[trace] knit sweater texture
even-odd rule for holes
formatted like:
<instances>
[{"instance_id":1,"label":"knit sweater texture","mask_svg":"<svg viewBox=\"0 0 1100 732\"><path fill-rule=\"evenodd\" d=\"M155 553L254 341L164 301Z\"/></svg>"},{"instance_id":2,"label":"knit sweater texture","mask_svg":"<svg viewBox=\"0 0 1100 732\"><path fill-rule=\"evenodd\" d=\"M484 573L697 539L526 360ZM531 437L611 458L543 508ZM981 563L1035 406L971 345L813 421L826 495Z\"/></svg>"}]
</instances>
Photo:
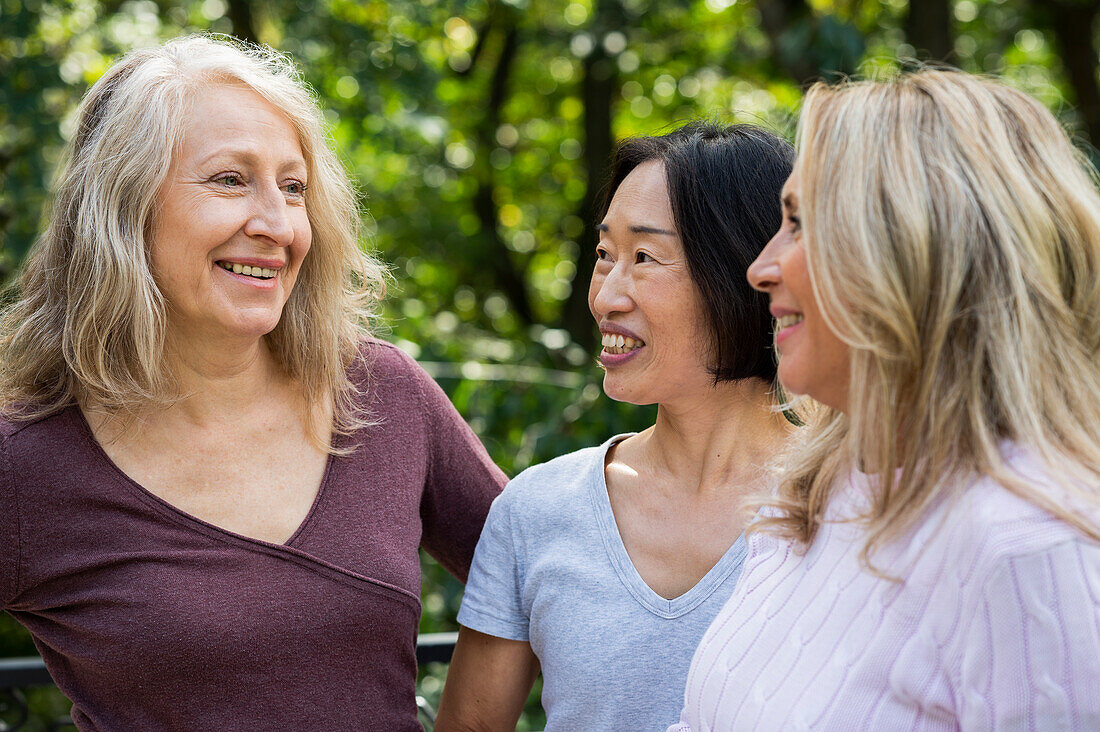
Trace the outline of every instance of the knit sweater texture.
<instances>
[{"instance_id":1,"label":"knit sweater texture","mask_svg":"<svg viewBox=\"0 0 1100 732\"><path fill-rule=\"evenodd\" d=\"M691 662L681 720L668 732L715 732L729 730L1067 730L1100 730L1100 545L991 480L982 478L934 506L911 532L871 555L874 566L897 581L872 574L858 560L866 533L854 518L866 509L870 488L867 476L854 472L829 503L825 524L807 551L763 531L749 534L749 555L738 587L706 633ZM1036 461L1025 449L1007 446L1008 465L1055 496L1059 493L1057 473Z\"/></svg>"}]
</instances>

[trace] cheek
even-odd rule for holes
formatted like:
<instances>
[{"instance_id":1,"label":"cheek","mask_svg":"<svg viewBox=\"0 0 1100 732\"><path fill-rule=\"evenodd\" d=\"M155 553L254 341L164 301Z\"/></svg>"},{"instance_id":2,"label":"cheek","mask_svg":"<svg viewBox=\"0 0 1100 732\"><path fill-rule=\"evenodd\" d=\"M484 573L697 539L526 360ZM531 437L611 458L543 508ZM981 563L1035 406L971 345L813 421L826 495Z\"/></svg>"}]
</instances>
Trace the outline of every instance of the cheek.
<instances>
[{"instance_id":1,"label":"cheek","mask_svg":"<svg viewBox=\"0 0 1100 732\"><path fill-rule=\"evenodd\" d=\"M313 227L312 222L306 209L302 208L294 210L293 226L295 233L295 246L303 246L307 251L310 247L313 235Z\"/></svg>"},{"instance_id":2,"label":"cheek","mask_svg":"<svg viewBox=\"0 0 1100 732\"><path fill-rule=\"evenodd\" d=\"M294 241L291 247L291 256L299 268L302 262L311 249L313 236L312 227L303 213L302 220L295 224L295 232Z\"/></svg>"},{"instance_id":3,"label":"cheek","mask_svg":"<svg viewBox=\"0 0 1100 732\"><path fill-rule=\"evenodd\" d=\"M147 249L151 267L155 273L165 269L165 265L172 260L175 253L172 244L178 241L180 234L186 235L186 228L181 220L175 207L165 205L159 207L149 228ZM172 231L175 235L168 233Z\"/></svg>"},{"instance_id":4,"label":"cheek","mask_svg":"<svg viewBox=\"0 0 1100 732\"><path fill-rule=\"evenodd\" d=\"M848 366L850 359L850 347L836 336L830 329L825 335L826 343L823 350L827 351L829 364L835 372L834 376L838 378L847 376Z\"/></svg>"},{"instance_id":5,"label":"cheek","mask_svg":"<svg viewBox=\"0 0 1100 732\"><path fill-rule=\"evenodd\" d=\"M667 293L662 293L662 299L664 314L662 319L671 324L675 324L675 330L682 337L686 337L697 343L707 343L712 339L706 320L706 308L702 294L692 282L678 283L676 288L670 288Z\"/></svg>"},{"instance_id":6,"label":"cheek","mask_svg":"<svg viewBox=\"0 0 1100 732\"><path fill-rule=\"evenodd\" d=\"M185 248L186 242L178 236L169 234L173 230L170 226L171 222L162 218L154 228L149 238L148 253L148 265L155 282L164 291L172 288L172 281L180 278L186 266L181 250Z\"/></svg>"},{"instance_id":7,"label":"cheek","mask_svg":"<svg viewBox=\"0 0 1100 732\"><path fill-rule=\"evenodd\" d=\"M311 250L312 244L312 237L308 228L304 237L296 241L295 247L297 258L300 262L308 255Z\"/></svg>"},{"instance_id":8,"label":"cheek","mask_svg":"<svg viewBox=\"0 0 1100 732\"><path fill-rule=\"evenodd\" d=\"M804 354L800 354L798 368L802 384L812 384L810 395L822 402L835 407L843 400L837 395L846 392L849 379L850 348L829 326L822 312L814 303L813 309L806 313L809 337Z\"/></svg>"}]
</instances>

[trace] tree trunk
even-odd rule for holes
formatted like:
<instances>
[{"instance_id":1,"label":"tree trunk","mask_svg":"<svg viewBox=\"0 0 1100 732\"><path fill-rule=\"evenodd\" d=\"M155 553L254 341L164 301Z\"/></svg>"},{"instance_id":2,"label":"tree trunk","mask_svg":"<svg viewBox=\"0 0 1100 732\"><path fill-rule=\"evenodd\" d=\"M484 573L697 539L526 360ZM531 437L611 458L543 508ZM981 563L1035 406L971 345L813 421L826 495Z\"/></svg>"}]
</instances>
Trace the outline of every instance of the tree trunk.
<instances>
[{"instance_id":1,"label":"tree trunk","mask_svg":"<svg viewBox=\"0 0 1100 732\"><path fill-rule=\"evenodd\" d=\"M612 127L612 101L618 90L619 82L613 59L609 58L597 41L597 46L583 62L581 93L583 105L584 153L587 180L585 194L580 204L578 215L585 224L583 231L577 242L579 249L571 291L563 309L562 324L576 343L589 350L596 344L595 328L588 306L588 292L592 271L593 257L596 241L595 224L608 166L614 146Z\"/></svg>"},{"instance_id":2,"label":"tree trunk","mask_svg":"<svg viewBox=\"0 0 1100 732\"><path fill-rule=\"evenodd\" d=\"M772 58L785 73L801 85L806 86L818 77L819 70L804 47L795 49L788 42L788 35L793 28L800 25L808 25L812 19L812 12L806 0L757 0L756 5L761 17L761 24L772 45Z\"/></svg>"},{"instance_id":3,"label":"tree trunk","mask_svg":"<svg viewBox=\"0 0 1100 732\"><path fill-rule=\"evenodd\" d=\"M1100 146L1100 87L1097 82L1096 71L1098 52L1093 31L1100 9L1096 2L1081 3L1061 0L1057 2L1045 3L1050 27L1054 33L1074 96L1077 109L1084 124L1084 129L1093 147ZM1095 163L1097 155L1094 151L1093 157Z\"/></svg>"},{"instance_id":4,"label":"tree trunk","mask_svg":"<svg viewBox=\"0 0 1100 732\"><path fill-rule=\"evenodd\" d=\"M232 26L234 35L239 38L254 43L258 42L252 9L248 0L228 0L228 13Z\"/></svg>"},{"instance_id":5,"label":"tree trunk","mask_svg":"<svg viewBox=\"0 0 1100 732\"><path fill-rule=\"evenodd\" d=\"M495 144L494 137L500 122L501 110L507 98L509 80L519 45L518 29L511 23L504 32L504 40L491 80L485 115L478 129L478 188L475 194L473 204L488 245L484 251L487 255L484 263L494 274L496 282L519 318L526 324L532 324L535 318L523 275L517 268L499 230L498 207L494 199L495 181L494 171L489 162L489 153Z\"/></svg>"},{"instance_id":6,"label":"tree trunk","mask_svg":"<svg viewBox=\"0 0 1100 732\"><path fill-rule=\"evenodd\" d=\"M950 0L910 0L904 26L906 41L916 49L917 60L948 62L953 52L952 8Z\"/></svg>"}]
</instances>

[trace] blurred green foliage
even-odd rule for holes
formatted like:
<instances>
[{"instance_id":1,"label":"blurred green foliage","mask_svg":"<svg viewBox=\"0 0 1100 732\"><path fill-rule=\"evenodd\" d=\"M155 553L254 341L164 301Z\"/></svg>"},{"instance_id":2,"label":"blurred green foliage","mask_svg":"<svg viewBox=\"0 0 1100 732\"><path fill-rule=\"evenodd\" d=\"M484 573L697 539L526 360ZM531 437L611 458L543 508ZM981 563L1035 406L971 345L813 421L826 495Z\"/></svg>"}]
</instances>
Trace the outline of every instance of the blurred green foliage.
<instances>
[{"instance_id":1,"label":"blurred green foliage","mask_svg":"<svg viewBox=\"0 0 1100 732\"><path fill-rule=\"evenodd\" d=\"M120 53L197 30L233 34L273 45L296 59L325 109L339 154L360 186L368 244L392 265L396 285L385 305L388 337L426 363L509 475L548 458L652 423L653 409L617 404L602 396L592 354L594 335L584 299L592 260L592 213L613 139L662 131L696 116L761 123L790 136L803 85L816 77L882 73L909 64L908 58L941 58L968 71L1000 74L1046 103L1085 145L1100 134L1100 99L1096 76L1096 3L1086 0L878 0L608 0L269 0L0 0L0 276L6 277L31 246L42 222L50 184L81 96ZM462 587L425 557L423 632L453 629ZM5 616L0 618L0 656L32 653L27 636ZM422 691L437 700L444 668L423 671ZM540 726L536 693L521 729Z\"/></svg>"}]
</instances>

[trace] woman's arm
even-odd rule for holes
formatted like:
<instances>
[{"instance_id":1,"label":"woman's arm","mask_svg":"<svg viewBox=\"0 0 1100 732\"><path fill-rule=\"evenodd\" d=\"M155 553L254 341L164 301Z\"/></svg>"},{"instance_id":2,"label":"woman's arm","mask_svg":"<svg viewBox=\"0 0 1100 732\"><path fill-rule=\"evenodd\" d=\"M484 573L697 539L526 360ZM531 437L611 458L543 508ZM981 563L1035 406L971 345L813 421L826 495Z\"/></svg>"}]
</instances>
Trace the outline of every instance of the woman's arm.
<instances>
[{"instance_id":1,"label":"woman's arm","mask_svg":"<svg viewBox=\"0 0 1100 732\"><path fill-rule=\"evenodd\" d=\"M474 550L491 503L507 483L507 477L493 462L480 441L436 382L410 357L386 343L383 347L388 357L399 361L397 367L412 377L418 393L427 457L424 487L420 507L423 548L460 581L466 582Z\"/></svg>"},{"instance_id":2,"label":"woman's arm","mask_svg":"<svg viewBox=\"0 0 1100 732\"><path fill-rule=\"evenodd\" d=\"M528 642L504 639L462 627L448 673L435 726L436 732L513 732L539 670L539 663Z\"/></svg>"},{"instance_id":3,"label":"woman's arm","mask_svg":"<svg viewBox=\"0 0 1100 732\"><path fill-rule=\"evenodd\" d=\"M20 503L12 470L9 444L6 430L11 426L7 422L0 420L0 610L5 609L10 601L19 593L22 555L20 523Z\"/></svg>"}]
</instances>

